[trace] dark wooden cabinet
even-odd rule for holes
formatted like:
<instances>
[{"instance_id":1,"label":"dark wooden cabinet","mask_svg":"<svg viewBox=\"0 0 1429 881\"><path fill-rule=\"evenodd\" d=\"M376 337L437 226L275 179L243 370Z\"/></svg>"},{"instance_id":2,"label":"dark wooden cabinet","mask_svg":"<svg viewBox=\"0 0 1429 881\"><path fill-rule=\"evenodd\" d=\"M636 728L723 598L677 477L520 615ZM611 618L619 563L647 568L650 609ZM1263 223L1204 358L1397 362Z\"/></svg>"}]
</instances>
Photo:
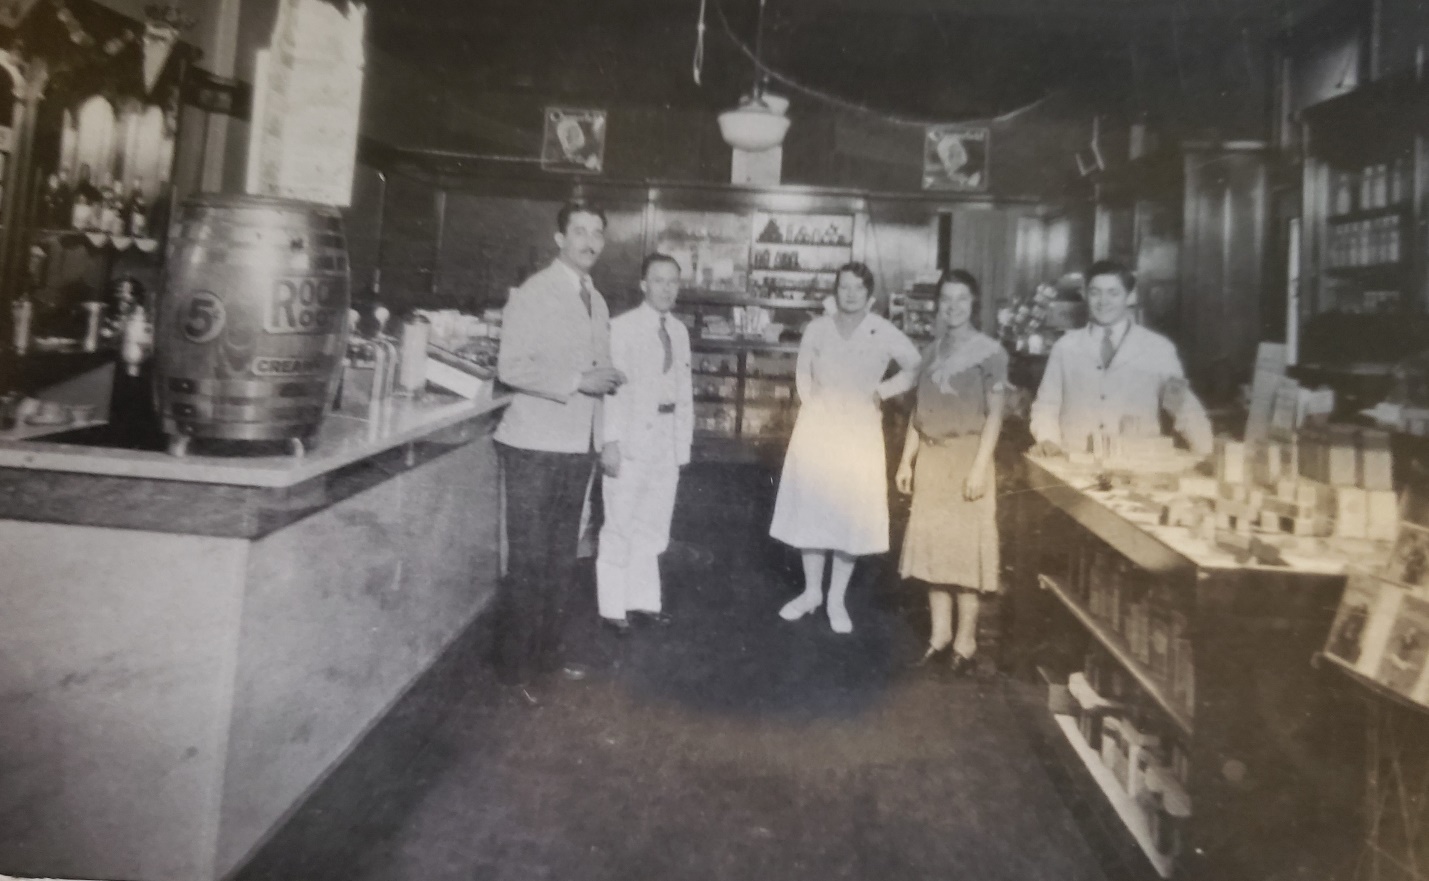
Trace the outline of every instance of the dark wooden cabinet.
<instances>
[{"instance_id":1,"label":"dark wooden cabinet","mask_svg":"<svg viewBox=\"0 0 1429 881\"><path fill-rule=\"evenodd\" d=\"M1412 73L1377 81L1305 110L1301 281L1298 306L1299 335L1298 362L1306 369L1349 375L1386 371L1391 364L1423 348L1429 292L1425 182L1429 175L1429 129L1423 121L1429 106L1429 91Z\"/></svg>"}]
</instances>

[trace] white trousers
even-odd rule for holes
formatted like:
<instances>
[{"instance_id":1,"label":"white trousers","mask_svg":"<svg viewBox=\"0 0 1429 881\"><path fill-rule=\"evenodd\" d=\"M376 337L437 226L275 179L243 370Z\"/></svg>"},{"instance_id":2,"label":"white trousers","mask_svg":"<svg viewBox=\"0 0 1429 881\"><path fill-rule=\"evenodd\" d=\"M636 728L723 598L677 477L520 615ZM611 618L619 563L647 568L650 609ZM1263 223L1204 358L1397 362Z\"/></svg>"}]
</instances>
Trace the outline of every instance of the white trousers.
<instances>
[{"instance_id":1,"label":"white trousers","mask_svg":"<svg viewBox=\"0 0 1429 881\"><path fill-rule=\"evenodd\" d=\"M672 455L655 459L622 459L619 477L604 476L602 488L605 520L600 533L596 570L598 610L602 617L621 620L629 611L660 612L662 607L658 557L667 548L680 469Z\"/></svg>"}]
</instances>

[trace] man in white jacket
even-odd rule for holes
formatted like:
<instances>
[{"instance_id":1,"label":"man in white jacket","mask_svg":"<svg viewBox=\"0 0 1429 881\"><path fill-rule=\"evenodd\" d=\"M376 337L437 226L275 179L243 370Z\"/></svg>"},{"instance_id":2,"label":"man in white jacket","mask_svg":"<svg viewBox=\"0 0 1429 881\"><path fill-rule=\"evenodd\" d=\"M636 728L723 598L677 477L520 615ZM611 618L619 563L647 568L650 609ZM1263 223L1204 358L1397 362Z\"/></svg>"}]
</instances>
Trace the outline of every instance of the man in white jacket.
<instances>
[{"instance_id":1,"label":"man in white jacket","mask_svg":"<svg viewBox=\"0 0 1429 881\"><path fill-rule=\"evenodd\" d=\"M1125 267L1112 261L1099 261L1087 271L1087 300L1090 318L1087 327L1067 333L1053 347L1031 414L1030 429L1042 456L1087 451L1090 440L1098 436L1151 435L1160 434L1160 412L1164 409L1174 422L1174 428L1193 452L1203 456L1211 454L1213 441L1212 427L1201 403L1190 390L1174 345L1169 339L1131 321L1136 277Z\"/></svg>"},{"instance_id":2,"label":"man in white jacket","mask_svg":"<svg viewBox=\"0 0 1429 881\"><path fill-rule=\"evenodd\" d=\"M593 474L595 453L602 448L602 402L625 379L610 363L608 310L589 273L604 249L606 217L601 209L588 203L572 202L559 209L555 239L560 252L550 266L527 279L512 295L505 308L497 377L512 390L512 399L494 436L503 469L508 564L497 598L497 670L499 679L535 703L527 688L544 675L561 669L572 680L586 675L580 666L564 663L561 645L567 597L575 566L582 508Z\"/></svg>"},{"instance_id":3,"label":"man in white jacket","mask_svg":"<svg viewBox=\"0 0 1429 881\"><path fill-rule=\"evenodd\" d=\"M604 514L596 566L598 610L605 624L624 635L633 616L664 624L671 620L663 611L658 557L668 545L680 468L690 460L693 424L690 344L685 326L670 313L680 290L680 267L672 257L651 253L642 264L642 304L610 322L611 363L628 381L605 401L602 457Z\"/></svg>"}]
</instances>

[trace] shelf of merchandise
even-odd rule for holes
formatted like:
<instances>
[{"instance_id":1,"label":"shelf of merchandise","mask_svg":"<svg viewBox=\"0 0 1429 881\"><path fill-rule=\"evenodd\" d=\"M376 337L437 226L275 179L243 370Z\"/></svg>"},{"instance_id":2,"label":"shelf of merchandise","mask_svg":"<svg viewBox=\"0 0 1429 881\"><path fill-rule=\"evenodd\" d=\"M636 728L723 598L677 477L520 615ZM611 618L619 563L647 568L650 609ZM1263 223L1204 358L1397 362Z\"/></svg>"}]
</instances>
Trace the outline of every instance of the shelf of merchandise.
<instances>
[{"instance_id":1,"label":"shelf of merchandise","mask_svg":"<svg viewBox=\"0 0 1429 881\"><path fill-rule=\"evenodd\" d=\"M825 242L790 242L766 240L754 240L753 247L764 247L835 249L842 249L847 250L853 247L853 241Z\"/></svg>"},{"instance_id":2,"label":"shelf of merchandise","mask_svg":"<svg viewBox=\"0 0 1429 881\"><path fill-rule=\"evenodd\" d=\"M782 299L750 296L743 294L725 292L697 291L692 290L682 292L678 301L680 305L699 306L758 306L773 309L791 309L810 310L823 308L822 300L799 299Z\"/></svg>"},{"instance_id":3,"label":"shelf of merchandise","mask_svg":"<svg viewBox=\"0 0 1429 881\"><path fill-rule=\"evenodd\" d=\"M1380 360L1390 365L1417 350L1416 335L1401 331L1422 321L1429 303L1425 282L1427 265L1425 180L1429 164L1429 126L1424 121L1429 102L1429 87L1411 73L1389 75L1304 109L1306 137L1300 200L1303 205L1299 311L1301 361L1326 361L1331 350L1352 360ZM1359 244L1361 257L1380 258L1358 265L1346 260L1346 245ZM1366 224L1371 228L1356 236L1356 224ZM1336 377L1330 377L1330 386L1344 392ZM1386 254L1386 233L1394 243Z\"/></svg>"},{"instance_id":4,"label":"shelf of merchandise","mask_svg":"<svg viewBox=\"0 0 1429 881\"><path fill-rule=\"evenodd\" d=\"M1123 674L1122 692L1108 697L1142 708L1133 717L1184 752L1187 770L1183 784L1194 809L1183 830L1183 847L1171 861L1169 878L1285 877L1300 872L1308 858L1302 839L1268 842L1260 832L1267 826L1302 828L1333 854L1353 846L1353 836L1324 819L1326 803L1353 810L1357 793L1320 788L1326 779L1342 772L1352 779L1357 762L1322 736L1326 726L1350 724L1328 674L1311 667L1311 658L1322 649L1345 579L1321 570L1239 565L1227 558L1199 556L1159 532L1124 516L1101 494L1089 493L1071 465L1024 458L1029 493L1019 500L1027 541L1043 551L1013 561L1016 584L1030 584L1021 640L1036 647L1038 664L1063 675L1080 668L1090 648ZM1139 659L1109 623L1091 613L1072 591L1078 548L1095 548L1136 573L1130 583L1153 584L1185 619L1184 637L1190 641L1191 706L1172 696L1166 683ZM1130 837L1163 875L1167 875L1119 800L1120 787L1109 789L1093 753L1077 751L1092 778L1125 823ZM1325 773L1312 782L1299 769L1309 763Z\"/></svg>"},{"instance_id":5,"label":"shelf of merchandise","mask_svg":"<svg viewBox=\"0 0 1429 881\"><path fill-rule=\"evenodd\" d=\"M1083 606L1057 577L1045 573L1038 576L1041 586L1057 598L1086 629L1133 678L1144 692L1148 694L1183 734L1189 737L1193 732L1192 720L1181 707L1177 706L1166 693L1166 685L1134 656L1123 640L1104 623Z\"/></svg>"},{"instance_id":6,"label":"shelf of merchandise","mask_svg":"<svg viewBox=\"0 0 1429 881\"><path fill-rule=\"evenodd\" d=\"M1054 722L1066 739L1135 841L1161 878L1172 878L1175 863L1171 857L1157 850L1143 814L1132 797L1123 790L1113 774L1101 760L1100 756L1087 745L1078 728L1075 719L1066 715L1054 714Z\"/></svg>"},{"instance_id":7,"label":"shelf of merchandise","mask_svg":"<svg viewBox=\"0 0 1429 881\"><path fill-rule=\"evenodd\" d=\"M1375 220L1390 217L1402 217L1412 211L1412 206L1407 203L1401 202L1384 206L1332 214L1326 217L1326 222L1331 225L1340 225L1368 220Z\"/></svg>"}]
</instances>

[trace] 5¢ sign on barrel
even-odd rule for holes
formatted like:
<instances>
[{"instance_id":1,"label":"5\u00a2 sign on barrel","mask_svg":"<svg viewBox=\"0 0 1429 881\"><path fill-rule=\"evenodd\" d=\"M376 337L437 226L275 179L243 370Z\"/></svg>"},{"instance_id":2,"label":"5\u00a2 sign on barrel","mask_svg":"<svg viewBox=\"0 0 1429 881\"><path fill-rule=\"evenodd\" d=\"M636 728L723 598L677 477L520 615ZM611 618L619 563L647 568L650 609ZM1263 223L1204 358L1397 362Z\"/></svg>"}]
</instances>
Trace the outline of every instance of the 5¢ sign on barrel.
<instances>
[{"instance_id":1,"label":"5\u00a2 sign on barrel","mask_svg":"<svg viewBox=\"0 0 1429 881\"><path fill-rule=\"evenodd\" d=\"M226 311L222 300L213 293L206 291L196 291L191 294L180 308L179 313L180 326L185 339L193 343L200 344L209 342L217 338L222 332L226 323Z\"/></svg>"}]
</instances>

